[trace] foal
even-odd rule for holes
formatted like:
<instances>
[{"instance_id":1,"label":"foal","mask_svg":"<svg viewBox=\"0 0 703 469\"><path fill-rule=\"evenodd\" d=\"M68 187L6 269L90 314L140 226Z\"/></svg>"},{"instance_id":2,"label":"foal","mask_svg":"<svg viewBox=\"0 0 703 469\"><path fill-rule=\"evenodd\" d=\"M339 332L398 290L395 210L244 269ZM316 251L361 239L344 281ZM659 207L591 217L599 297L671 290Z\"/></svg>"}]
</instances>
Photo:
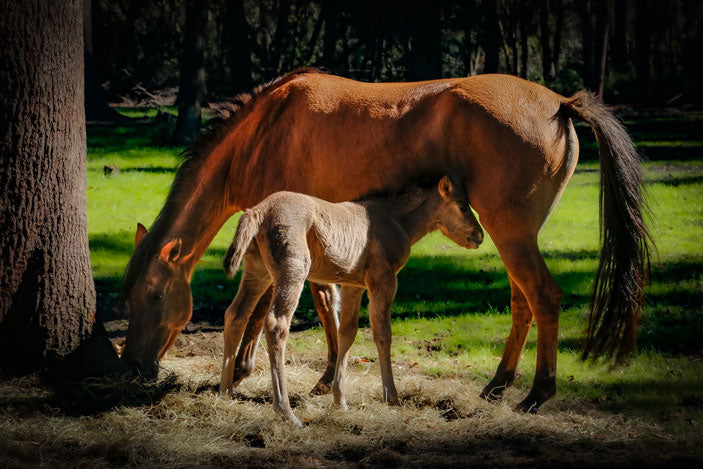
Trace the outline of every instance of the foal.
<instances>
[{"instance_id":1,"label":"foal","mask_svg":"<svg viewBox=\"0 0 703 469\"><path fill-rule=\"evenodd\" d=\"M274 288L271 310L267 317L265 328L272 374L274 408L297 426L302 426L290 407L284 370L284 355L290 322L306 279L323 284L342 284L341 322L338 333L338 353L333 389L335 403L345 408L345 380L348 351L355 338L358 326L358 312L363 291L368 288L369 316L374 341L378 350L385 401L394 404L398 402L390 361L391 328L390 323L390 307L396 292L396 273L407 263L411 246L429 232L439 229L454 242L466 248L477 248L483 240L483 231L473 214L462 186L445 175L429 188L414 186L400 195L333 204L307 195L288 192L275 193L243 214L224 262L225 271L232 278L244 257L244 268L238 293L225 314L225 344L220 394L234 394L233 376L235 353L251 313L262 295L273 282Z\"/></svg>"}]
</instances>

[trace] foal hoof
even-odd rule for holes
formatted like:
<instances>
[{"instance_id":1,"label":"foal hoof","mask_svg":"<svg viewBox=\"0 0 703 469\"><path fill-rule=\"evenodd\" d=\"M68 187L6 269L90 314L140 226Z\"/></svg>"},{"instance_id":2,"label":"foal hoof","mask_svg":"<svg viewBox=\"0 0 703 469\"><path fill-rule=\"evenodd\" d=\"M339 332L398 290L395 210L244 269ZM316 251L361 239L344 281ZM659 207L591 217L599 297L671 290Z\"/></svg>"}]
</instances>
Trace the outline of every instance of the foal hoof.
<instances>
[{"instance_id":1,"label":"foal hoof","mask_svg":"<svg viewBox=\"0 0 703 469\"><path fill-rule=\"evenodd\" d=\"M322 395L329 394L332 390L330 384L325 383L321 381L317 381L319 382L311 389L310 394L311 395Z\"/></svg>"}]
</instances>

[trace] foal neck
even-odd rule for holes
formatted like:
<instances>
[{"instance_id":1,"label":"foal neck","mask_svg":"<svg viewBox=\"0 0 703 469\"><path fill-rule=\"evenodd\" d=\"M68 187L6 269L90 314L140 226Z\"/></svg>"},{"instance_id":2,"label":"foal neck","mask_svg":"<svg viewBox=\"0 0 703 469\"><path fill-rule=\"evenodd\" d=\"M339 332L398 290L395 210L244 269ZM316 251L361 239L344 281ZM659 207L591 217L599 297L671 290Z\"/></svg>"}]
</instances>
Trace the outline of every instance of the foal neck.
<instances>
[{"instance_id":1,"label":"foal neck","mask_svg":"<svg viewBox=\"0 0 703 469\"><path fill-rule=\"evenodd\" d=\"M435 230L437 224L435 215L439 204L441 200L436 188L423 189L415 187L411 189L408 193L390 199L388 204L389 216L396 220L407 234L412 245L428 233Z\"/></svg>"}]
</instances>

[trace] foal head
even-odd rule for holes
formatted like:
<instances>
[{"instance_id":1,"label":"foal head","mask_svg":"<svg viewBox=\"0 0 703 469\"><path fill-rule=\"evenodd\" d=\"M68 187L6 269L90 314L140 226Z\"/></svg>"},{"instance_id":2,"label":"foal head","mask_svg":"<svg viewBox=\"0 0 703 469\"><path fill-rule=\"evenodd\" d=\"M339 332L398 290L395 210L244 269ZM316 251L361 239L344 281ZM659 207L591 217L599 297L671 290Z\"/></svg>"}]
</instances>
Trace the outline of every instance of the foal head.
<instances>
[{"instance_id":1,"label":"foal head","mask_svg":"<svg viewBox=\"0 0 703 469\"><path fill-rule=\"evenodd\" d=\"M475 249L482 243L484 235L483 230L472 212L467 196L462 184L446 175L439 181L437 188L438 206L435 216L436 227L446 236L460 246L470 249Z\"/></svg>"},{"instance_id":2,"label":"foal head","mask_svg":"<svg viewBox=\"0 0 703 469\"><path fill-rule=\"evenodd\" d=\"M158 362L172 344L180 331L190 319L192 312L192 299L187 270L184 261L186 256L181 256L182 240L176 237L162 246L149 246L151 240L143 240L147 232L143 226L139 224L135 240L135 254L129 264L123 280L118 307L123 311L129 313L129 321L126 343L122 358L128 365L146 376L155 376L158 372Z\"/></svg>"}]
</instances>

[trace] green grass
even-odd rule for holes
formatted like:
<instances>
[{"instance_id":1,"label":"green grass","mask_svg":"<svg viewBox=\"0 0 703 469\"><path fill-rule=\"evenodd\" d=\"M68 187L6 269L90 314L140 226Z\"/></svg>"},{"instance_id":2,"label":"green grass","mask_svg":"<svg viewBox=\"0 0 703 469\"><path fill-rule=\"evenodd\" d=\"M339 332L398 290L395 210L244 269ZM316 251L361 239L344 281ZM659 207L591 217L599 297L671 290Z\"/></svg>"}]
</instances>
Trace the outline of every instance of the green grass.
<instances>
[{"instance_id":1,"label":"green grass","mask_svg":"<svg viewBox=\"0 0 703 469\"><path fill-rule=\"evenodd\" d=\"M703 151L694 160L654 162L644 164L651 215L649 222L657 247L652 258L652 284L647 290L638 351L628 367L613 368L605 362L583 363L579 356L599 247L598 212L599 173L597 163L581 162L561 201L541 232L539 243L549 268L564 291L559 337L558 398L599 402L603 407L649 413L676 410L687 398L703 396L703 360L694 360L703 350ZM490 238L477 250L469 251L459 248L438 233L428 236L413 247L413 256L399 276L398 294L393 306L394 361L413 364L414 369L429 376L455 376L486 382L495 370L510 329L509 301L510 293L505 269ZM164 129L137 127L89 128L88 175L88 215L92 265L101 301L107 310L114 301L122 273L132 252L136 222L142 222L148 227L161 208L178 165L180 149L155 145ZM192 282L196 322L204 319L197 314L204 308L223 310L235 294L237 282L227 281L221 271L221 261L236 226L236 216L225 225L199 263ZM532 329L523 355L517 389L528 390L535 367L536 330ZM325 335L316 327L290 343L293 352L321 354ZM304 291L295 319L310 323L315 317L311 297ZM365 329L352 352L373 359L377 354ZM120 175L105 178L102 167L112 163L121 169ZM361 326L368 326L364 302L361 315ZM691 134L688 147L701 143ZM692 410L700 422L701 408ZM641 140L644 147L652 140Z\"/></svg>"}]
</instances>

